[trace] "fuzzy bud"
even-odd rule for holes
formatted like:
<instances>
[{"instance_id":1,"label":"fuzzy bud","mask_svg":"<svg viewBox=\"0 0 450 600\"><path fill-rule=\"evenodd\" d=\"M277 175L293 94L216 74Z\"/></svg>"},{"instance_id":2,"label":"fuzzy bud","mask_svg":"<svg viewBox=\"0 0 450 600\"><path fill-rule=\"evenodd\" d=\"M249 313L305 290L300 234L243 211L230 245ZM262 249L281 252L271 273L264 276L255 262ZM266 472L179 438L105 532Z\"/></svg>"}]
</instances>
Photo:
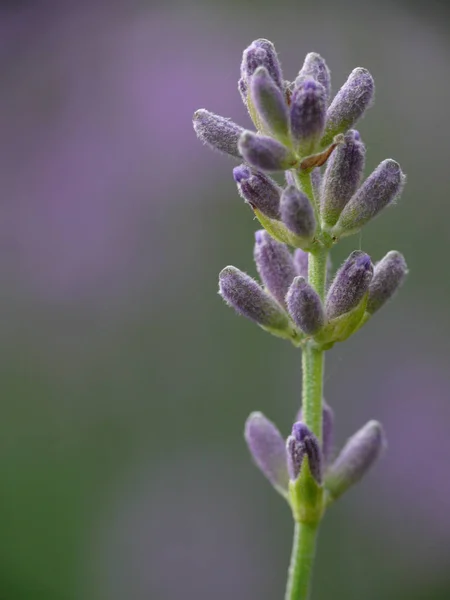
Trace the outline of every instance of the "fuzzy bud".
<instances>
[{"instance_id":1,"label":"fuzzy bud","mask_svg":"<svg viewBox=\"0 0 450 600\"><path fill-rule=\"evenodd\" d=\"M300 473L304 457L307 456L310 470L312 475L319 485L322 479L322 456L318 440L305 424L301 422L293 424L292 435L288 437L286 444L288 473L291 480L295 482Z\"/></svg>"},{"instance_id":2,"label":"fuzzy bud","mask_svg":"<svg viewBox=\"0 0 450 600\"><path fill-rule=\"evenodd\" d=\"M334 442L334 411L323 398L322 405L322 452L325 464L329 462L333 454ZM297 421L302 421L303 417L303 412L301 408L297 415Z\"/></svg>"},{"instance_id":3,"label":"fuzzy bud","mask_svg":"<svg viewBox=\"0 0 450 600\"><path fill-rule=\"evenodd\" d=\"M241 80L247 84L259 66L265 67L273 80L280 90L283 90L283 80L280 63L274 46L271 42L265 39L257 39L251 43L249 47L244 50L241 66Z\"/></svg>"},{"instance_id":4,"label":"fuzzy bud","mask_svg":"<svg viewBox=\"0 0 450 600\"><path fill-rule=\"evenodd\" d=\"M299 82L292 93L290 112L291 134L297 150L303 156L308 156L314 153L317 145L323 133L325 123L326 107L325 91L322 85L313 79L309 78Z\"/></svg>"},{"instance_id":5,"label":"fuzzy bud","mask_svg":"<svg viewBox=\"0 0 450 600\"><path fill-rule=\"evenodd\" d=\"M258 171L255 171L244 165L233 168L233 176L238 186L239 193L250 206L259 210L266 216L273 219L280 219L279 207L282 188L276 182L266 175Z\"/></svg>"},{"instance_id":6,"label":"fuzzy bud","mask_svg":"<svg viewBox=\"0 0 450 600\"><path fill-rule=\"evenodd\" d=\"M291 285L287 294L286 299L288 310L293 320L304 333L308 335L314 335L323 326L325 319L321 300L316 291L307 282L303 277L298 276L294 280Z\"/></svg>"},{"instance_id":7,"label":"fuzzy bud","mask_svg":"<svg viewBox=\"0 0 450 600\"><path fill-rule=\"evenodd\" d=\"M254 258L258 272L264 285L276 300L284 307L286 294L296 274L292 256L286 245L275 240L264 230L259 230L255 234Z\"/></svg>"},{"instance_id":8,"label":"fuzzy bud","mask_svg":"<svg viewBox=\"0 0 450 600\"><path fill-rule=\"evenodd\" d=\"M284 330L288 324L287 316L276 301L266 292L265 292L256 281L238 269L232 266L228 266L221 271L219 275L219 292L227 304L233 308L240 314L246 317L264 327L276 330Z\"/></svg>"},{"instance_id":9,"label":"fuzzy bud","mask_svg":"<svg viewBox=\"0 0 450 600\"><path fill-rule=\"evenodd\" d=\"M357 190L362 178L365 161L365 147L361 140L358 131L350 130L345 136L343 144L338 145L328 160L326 170L323 178L321 192L321 210L325 224L331 227L336 223L342 210Z\"/></svg>"},{"instance_id":10,"label":"fuzzy bud","mask_svg":"<svg viewBox=\"0 0 450 600\"><path fill-rule=\"evenodd\" d=\"M334 500L344 493L350 486L354 484L362 478L375 462L386 444L383 429L380 423L376 421L370 421L347 441L344 447L331 467L327 475L326 486Z\"/></svg>"},{"instance_id":11,"label":"fuzzy bud","mask_svg":"<svg viewBox=\"0 0 450 600\"><path fill-rule=\"evenodd\" d=\"M374 82L372 77L366 69L362 68L357 68L352 71L345 84L341 88L336 95L327 111L325 132L322 141L322 146L328 146L336 135L344 132L353 126L371 104L374 93Z\"/></svg>"},{"instance_id":12,"label":"fuzzy bud","mask_svg":"<svg viewBox=\"0 0 450 600\"><path fill-rule=\"evenodd\" d=\"M204 109L199 109L194 113L193 120L193 126L199 140L206 144L212 148L237 158L242 158L238 148L238 142L242 134L245 130L229 119L214 114Z\"/></svg>"},{"instance_id":13,"label":"fuzzy bud","mask_svg":"<svg viewBox=\"0 0 450 600\"><path fill-rule=\"evenodd\" d=\"M378 310L392 297L403 282L406 276L408 271L406 262L402 254L396 251L389 251L382 260L375 265L374 274L369 287L369 295L366 310L369 314L373 314Z\"/></svg>"},{"instance_id":14,"label":"fuzzy bud","mask_svg":"<svg viewBox=\"0 0 450 600\"><path fill-rule=\"evenodd\" d=\"M293 260L297 275L302 277L306 280L308 280L308 273L309 253L299 248L294 251Z\"/></svg>"},{"instance_id":15,"label":"fuzzy bud","mask_svg":"<svg viewBox=\"0 0 450 600\"><path fill-rule=\"evenodd\" d=\"M251 454L255 462L264 475L281 494L286 495L288 488L289 477L287 467L286 445L283 438L275 425L260 412L254 412L248 418L245 425L245 439Z\"/></svg>"},{"instance_id":16,"label":"fuzzy bud","mask_svg":"<svg viewBox=\"0 0 450 600\"><path fill-rule=\"evenodd\" d=\"M258 67L251 79L250 87L253 104L266 129L284 142L288 142L289 138L289 132L288 111L284 93L276 84L265 67Z\"/></svg>"},{"instance_id":17,"label":"fuzzy bud","mask_svg":"<svg viewBox=\"0 0 450 600\"><path fill-rule=\"evenodd\" d=\"M326 313L329 320L333 319L356 308L368 290L373 274L373 268L370 257L363 252L354 250L337 273L328 292L326 302Z\"/></svg>"},{"instance_id":18,"label":"fuzzy bud","mask_svg":"<svg viewBox=\"0 0 450 600\"><path fill-rule=\"evenodd\" d=\"M282 193L280 201L280 212L281 218L288 229L300 237L306 239L311 239L314 235L316 228L316 222L313 208L307 196L295 186L287 186Z\"/></svg>"},{"instance_id":19,"label":"fuzzy bud","mask_svg":"<svg viewBox=\"0 0 450 600\"><path fill-rule=\"evenodd\" d=\"M327 101L331 93L331 81L329 69L324 59L317 53L312 52L307 54L302 68L300 71L295 84L297 85L305 79L312 78L323 86L325 94L325 100Z\"/></svg>"},{"instance_id":20,"label":"fuzzy bud","mask_svg":"<svg viewBox=\"0 0 450 600\"><path fill-rule=\"evenodd\" d=\"M383 161L367 179L347 204L343 210L332 232L337 237L354 233L360 230L362 226L378 214L383 208L392 203L401 192L405 181L405 177L401 170L400 165L392 159L388 159Z\"/></svg>"},{"instance_id":21,"label":"fuzzy bud","mask_svg":"<svg viewBox=\"0 0 450 600\"><path fill-rule=\"evenodd\" d=\"M238 149L246 161L256 168L265 171L274 172L289 169L295 166L298 161L294 153L279 142L272 138L256 134L250 131L244 131L241 136L238 143Z\"/></svg>"}]
</instances>

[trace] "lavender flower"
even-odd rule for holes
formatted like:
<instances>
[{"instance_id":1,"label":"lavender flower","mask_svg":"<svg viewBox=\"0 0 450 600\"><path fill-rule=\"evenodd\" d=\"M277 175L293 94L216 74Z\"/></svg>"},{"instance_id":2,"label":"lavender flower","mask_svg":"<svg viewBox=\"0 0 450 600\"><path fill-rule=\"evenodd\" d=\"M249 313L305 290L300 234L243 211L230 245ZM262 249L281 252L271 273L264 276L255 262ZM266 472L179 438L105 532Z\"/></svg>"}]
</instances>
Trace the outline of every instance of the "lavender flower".
<instances>
[{"instance_id":1,"label":"lavender flower","mask_svg":"<svg viewBox=\"0 0 450 600\"><path fill-rule=\"evenodd\" d=\"M360 139L359 133L354 130L350 130L345 136L345 143L338 146L328 160L326 170L323 179L321 191L321 213L325 224L330 227L336 223L342 210L356 191L361 181L364 168L365 158L365 148Z\"/></svg>"},{"instance_id":2,"label":"lavender flower","mask_svg":"<svg viewBox=\"0 0 450 600\"><path fill-rule=\"evenodd\" d=\"M339 270L336 275L327 294L326 305L326 310L327 318L330 320L350 311L358 305L368 290L373 274L373 268L370 257L362 251L354 251Z\"/></svg>"},{"instance_id":3,"label":"lavender flower","mask_svg":"<svg viewBox=\"0 0 450 600\"><path fill-rule=\"evenodd\" d=\"M258 135L250 131L244 131L239 139L238 146L239 151L247 162L256 168L265 171L274 172L292 168L297 164L298 160L293 152L276 140L270 137Z\"/></svg>"},{"instance_id":4,"label":"lavender flower","mask_svg":"<svg viewBox=\"0 0 450 600\"><path fill-rule=\"evenodd\" d=\"M324 59L317 53L312 52L307 54L306 58L295 83L297 86L303 80L311 78L313 79L323 86L324 90L324 98L327 102L331 92L331 81L329 69Z\"/></svg>"},{"instance_id":5,"label":"lavender flower","mask_svg":"<svg viewBox=\"0 0 450 600\"><path fill-rule=\"evenodd\" d=\"M405 177L401 170L400 165L392 159L388 159L383 161L367 179L356 193L346 205L340 216L338 221L332 231L333 235L338 236L349 235L360 230L361 227L374 217L385 207L394 201L396 197L400 194L405 181Z\"/></svg>"},{"instance_id":6,"label":"lavender flower","mask_svg":"<svg viewBox=\"0 0 450 600\"><path fill-rule=\"evenodd\" d=\"M289 312L293 320L304 333L308 335L313 335L320 330L324 323L325 319L322 304L319 296L315 290L307 283L303 277L298 276L293 280L286 297L286 301Z\"/></svg>"},{"instance_id":7,"label":"lavender flower","mask_svg":"<svg viewBox=\"0 0 450 600\"><path fill-rule=\"evenodd\" d=\"M251 454L258 467L275 488L283 495L287 495L289 477L287 467L286 443L275 425L260 412L253 412L248 418L245 425L245 438Z\"/></svg>"},{"instance_id":8,"label":"lavender flower","mask_svg":"<svg viewBox=\"0 0 450 600\"><path fill-rule=\"evenodd\" d=\"M291 100L290 117L292 139L298 152L303 156L307 156L313 154L324 130L326 109L326 96L324 87L318 82L311 78L303 80L300 80L294 89Z\"/></svg>"},{"instance_id":9,"label":"lavender flower","mask_svg":"<svg viewBox=\"0 0 450 600\"><path fill-rule=\"evenodd\" d=\"M280 209L281 219L289 230L305 240L311 239L314 235L316 228L316 222L313 209L307 196L295 186L288 186L282 193L280 201Z\"/></svg>"},{"instance_id":10,"label":"lavender flower","mask_svg":"<svg viewBox=\"0 0 450 600\"><path fill-rule=\"evenodd\" d=\"M241 88L245 90L252 76L259 66L265 67L273 80L281 91L283 88L283 80L280 63L274 46L270 41L261 38L252 42L249 47L244 50L241 66Z\"/></svg>"},{"instance_id":11,"label":"lavender flower","mask_svg":"<svg viewBox=\"0 0 450 600\"><path fill-rule=\"evenodd\" d=\"M287 316L276 301L266 292L262 289L256 281L238 269L232 266L228 266L221 271L219 275L219 292L227 304L232 307L240 314L246 317L264 327L275 330L284 330L288 325L288 321Z\"/></svg>"},{"instance_id":12,"label":"lavender flower","mask_svg":"<svg viewBox=\"0 0 450 600\"><path fill-rule=\"evenodd\" d=\"M337 499L340 496L351 486L361 479L376 461L386 444L383 429L380 423L376 421L370 421L347 441L337 458L328 471L326 481L326 486L333 499Z\"/></svg>"},{"instance_id":13,"label":"lavender flower","mask_svg":"<svg viewBox=\"0 0 450 600\"><path fill-rule=\"evenodd\" d=\"M251 97L255 108L266 129L284 143L289 143L289 130L288 111L285 96L270 75L265 67L258 67L251 79Z\"/></svg>"},{"instance_id":14,"label":"lavender flower","mask_svg":"<svg viewBox=\"0 0 450 600\"><path fill-rule=\"evenodd\" d=\"M296 274L292 257L286 245L275 240L264 230L260 230L255 233L254 259L262 281L268 290L281 305L285 307L285 296Z\"/></svg>"},{"instance_id":15,"label":"lavender flower","mask_svg":"<svg viewBox=\"0 0 450 600\"><path fill-rule=\"evenodd\" d=\"M242 157L238 148L238 142L245 129L237 125L229 119L214 114L204 109L199 109L194 113L193 120L194 128L198 138L204 143L212 148L237 158Z\"/></svg>"},{"instance_id":16,"label":"lavender flower","mask_svg":"<svg viewBox=\"0 0 450 600\"><path fill-rule=\"evenodd\" d=\"M292 435L288 437L286 444L288 470L291 481L296 481L300 474L305 456L308 458L309 468L312 475L319 485L322 479L322 457L319 443L317 439L305 424L301 422L298 422L293 425L292 431Z\"/></svg>"},{"instance_id":17,"label":"lavender flower","mask_svg":"<svg viewBox=\"0 0 450 600\"><path fill-rule=\"evenodd\" d=\"M382 260L375 265L374 274L369 287L369 295L366 310L369 314L373 314L378 310L392 297L403 282L408 272L406 262L402 254L396 251L389 251Z\"/></svg>"},{"instance_id":18,"label":"lavender flower","mask_svg":"<svg viewBox=\"0 0 450 600\"><path fill-rule=\"evenodd\" d=\"M324 398L322 401L322 453L324 461L324 465L327 465L332 457L334 445L334 412ZM297 421L303 421L303 412L301 408L297 415Z\"/></svg>"},{"instance_id":19,"label":"lavender flower","mask_svg":"<svg viewBox=\"0 0 450 600\"><path fill-rule=\"evenodd\" d=\"M353 126L371 104L374 92L374 84L373 79L369 72L363 68L357 68L353 70L348 79L336 95L327 111L325 131L322 141L322 146L324 147L330 144L334 137L339 133L343 133Z\"/></svg>"},{"instance_id":20,"label":"lavender flower","mask_svg":"<svg viewBox=\"0 0 450 600\"><path fill-rule=\"evenodd\" d=\"M261 172L253 170L243 164L233 169L233 176L238 186L239 193L250 206L259 210L269 218L276 219L280 218L279 206L282 189L276 182L266 175Z\"/></svg>"}]
</instances>

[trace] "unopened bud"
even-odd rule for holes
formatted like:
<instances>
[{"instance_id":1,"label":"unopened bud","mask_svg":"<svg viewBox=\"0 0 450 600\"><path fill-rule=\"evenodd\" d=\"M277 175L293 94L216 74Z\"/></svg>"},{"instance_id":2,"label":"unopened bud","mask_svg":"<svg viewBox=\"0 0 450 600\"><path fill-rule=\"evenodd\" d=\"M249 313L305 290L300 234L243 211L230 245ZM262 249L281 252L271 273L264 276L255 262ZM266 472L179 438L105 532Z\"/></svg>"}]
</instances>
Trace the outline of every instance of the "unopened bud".
<instances>
[{"instance_id":1,"label":"unopened bud","mask_svg":"<svg viewBox=\"0 0 450 600\"><path fill-rule=\"evenodd\" d=\"M237 158L241 157L238 147L238 142L241 135L245 130L229 119L214 114L204 109L199 109L194 113L193 120L193 126L198 138L203 142L212 148Z\"/></svg>"},{"instance_id":2,"label":"unopened bud","mask_svg":"<svg viewBox=\"0 0 450 600\"><path fill-rule=\"evenodd\" d=\"M233 176L238 186L239 193L250 206L259 210L266 216L273 219L280 219L279 207L282 188L272 179L263 173L258 171L253 170L243 164L233 169Z\"/></svg>"},{"instance_id":3,"label":"unopened bud","mask_svg":"<svg viewBox=\"0 0 450 600\"><path fill-rule=\"evenodd\" d=\"M281 91L283 88L283 80L280 63L274 46L269 40L263 39L257 39L250 44L244 51L241 66L241 79L248 83L258 67L265 67L271 77Z\"/></svg>"},{"instance_id":4,"label":"unopened bud","mask_svg":"<svg viewBox=\"0 0 450 600\"><path fill-rule=\"evenodd\" d=\"M313 208L307 196L295 186L287 186L282 193L280 201L280 209L281 219L288 229L300 237L306 239L311 239L314 235L316 228L316 222Z\"/></svg>"},{"instance_id":5,"label":"unopened bud","mask_svg":"<svg viewBox=\"0 0 450 600\"><path fill-rule=\"evenodd\" d=\"M292 256L286 245L273 239L265 230L260 230L255 233L254 259L261 279L267 289L278 302L284 307L286 294L296 274Z\"/></svg>"},{"instance_id":6,"label":"unopened bud","mask_svg":"<svg viewBox=\"0 0 450 600\"><path fill-rule=\"evenodd\" d=\"M366 293L373 275L373 268L370 257L363 252L354 250L337 273L328 292L326 302L326 316L330 320L350 311L358 305Z\"/></svg>"},{"instance_id":7,"label":"unopened bud","mask_svg":"<svg viewBox=\"0 0 450 600\"><path fill-rule=\"evenodd\" d=\"M256 134L250 131L244 131L239 139L238 146L239 151L247 162L258 169L271 172L280 171L292 168L297 164L298 160L293 152L276 140L272 138Z\"/></svg>"},{"instance_id":8,"label":"unopened bud","mask_svg":"<svg viewBox=\"0 0 450 600\"><path fill-rule=\"evenodd\" d=\"M303 422L298 422L293 425L292 435L288 437L286 444L288 472L291 480L296 481L300 473L305 456L308 458L309 468L314 479L320 485L322 478L322 457L319 443L316 437Z\"/></svg>"},{"instance_id":9,"label":"unopened bud","mask_svg":"<svg viewBox=\"0 0 450 600\"><path fill-rule=\"evenodd\" d=\"M317 145L323 133L325 122L326 108L325 91L322 85L313 79L309 78L299 82L292 94L290 111L291 135L297 150L303 156L308 156L314 153Z\"/></svg>"},{"instance_id":10,"label":"unopened bud","mask_svg":"<svg viewBox=\"0 0 450 600\"><path fill-rule=\"evenodd\" d=\"M309 253L299 248L295 250L293 257L294 265L296 269L296 275L301 276L306 280L308 280L308 273Z\"/></svg>"},{"instance_id":11,"label":"unopened bud","mask_svg":"<svg viewBox=\"0 0 450 600\"><path fill-rule=\"evenodd\" d=\"M293 280L286 297L286 301L289 313L293 320L304 333L308 335L314 335L323 326L325 319L321 299L315 290L307 282L303 277L298 276Z\"/></svg>"},{"instance_id":12,"label":"unopened bud","mask_svg":"<svg viewBox=\"0 0 450 600\"><path fill-rule=\"evenodd\" d=\"M325 93L325 100L327 101L330 96L331 90L331 81L329 69L324 59L317 53L312 52L307 54L302 68L300 71L296 81L296 86L301 81L308 78L312 78L323 86Z\"/></svg>"},{"instance_id":13,"label":"unopened bud","mask_svg":"<svg viewBox=\"0 0 450 600\"><path fill-rule=\"evenodd\" d=\"M284 93L276 84L265 67L258 67L251 79L251 97L255 108L264 126L264 129L271 133L285 143L289 141L289 130L288 111Z\"/></svg>"},{"instance_id":14,"label":"unopened bud","mask_svg":"<svg viewBox=\"0 0 450 600\"><path fill-rule=\"evenodd\" d=\"M369 286L369 295L366 310L369 314L373 314L383 306L396 292L403 282L408 272L407 265L405 260L402 254L396 251L389 251L382 260L375 265L373 277Z\"/></svg>"},{"instance_id":15,"label":"unopened bud","mask_svg":"<svg viewBox=\"0 0 450 600\"><path fill-rule=\"evenodd\" d=\"M334 447L334 411L323 398L322 405L322 452L325 465L329 462L332 456ZM303 412L301 408L297 415L297 420L301 421L303 417Z\"/></svg>"}]
</instances>

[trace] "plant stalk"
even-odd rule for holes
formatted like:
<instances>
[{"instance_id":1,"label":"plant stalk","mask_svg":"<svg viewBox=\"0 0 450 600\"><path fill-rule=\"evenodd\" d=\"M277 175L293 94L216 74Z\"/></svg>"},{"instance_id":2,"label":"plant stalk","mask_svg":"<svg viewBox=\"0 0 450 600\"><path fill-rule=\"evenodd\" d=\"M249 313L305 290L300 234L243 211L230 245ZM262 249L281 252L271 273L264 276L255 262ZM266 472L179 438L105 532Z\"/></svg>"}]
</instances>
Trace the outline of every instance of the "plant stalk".
<instances>
[{"instance_id":1,"label":"plant stalk","mask_svg":"<svg viewBox=\"0 0 450 600\"><path fill-rule=\"evenodd\" d=\"M317 531L317 527L309 524L295 523L294 536L288 583L285 600L307 600L309 596L311 576L315 553Z\"/></svg>"}]
</instances>

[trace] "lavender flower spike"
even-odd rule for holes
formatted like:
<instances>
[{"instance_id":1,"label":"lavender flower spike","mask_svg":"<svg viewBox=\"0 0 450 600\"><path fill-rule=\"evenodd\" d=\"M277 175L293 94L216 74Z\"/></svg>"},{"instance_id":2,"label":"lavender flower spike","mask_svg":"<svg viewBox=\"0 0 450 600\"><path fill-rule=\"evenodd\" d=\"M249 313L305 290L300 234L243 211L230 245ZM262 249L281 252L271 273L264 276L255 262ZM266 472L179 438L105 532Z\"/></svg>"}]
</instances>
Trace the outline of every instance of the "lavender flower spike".
<instances>
[{"instance_id":1,"label":"lavender flower spike","mask_svg":"<svg viewBox=\"0 0 450 600\"><path fill-rule=\"evenodd\" d=\"M227 304L232 307L240 314L262 326L270 329L280 331L285 330L288 326L288 319L286 314L275 300L266 292L262 289L256 281L238 269L232 266L228 266L221 271L219 275L219 292Z\"/></svg>"},{"instance_id":2,"label":"lavender flower spike","mask_svg":"<svg viewBox=\"0 0 450 600\"><path fill-rule=\"evenodd\" d=\"M289 132L288 111L284 93L280 89L276 84L265 67L258 67L251 79L251 97L255 108L266 129L279 139L284 143L289 143Z\"/></svg>"},{"instance_id":3,"label":"lavender flower spike","mask_svg":"<svg viewBox=\"0 0 450 600\"><path fill-rule=\"evenodd\" d=\"M369 295L366 310L369 314L373 314L378 310L392 297L403 282L406 276L408 271L406 262L402 254L396 251L389 251L382 260L375 265L374 274L369 287Z\"/></svg>"},{"instance_id":4,"label":"lavender flower spike","mask_svg":"<svg viewBox=\"0 0 450 600\"><path fill-rule=\"evenodd\" d=\"M317 53L312 52L307 54L303 65L296 80L295 85L298 85L303 79L312 78L323 86L325 93L325 100L327 101L331 93L331 84L330 71L324 59Z\"/></svg>"},{"instance_id":5,"label":"lavender flower spike","mask_svg":"<svg viewBox=\"0 0 450 600\"><path fill-rule=\"evenodd\" d=\"M275 425L260 412L253 412L248 418L245 425L245 438L251 454L258 467L279 493L285 496L287 495L289 478L287 467L286 445L283 438Z\"/></svg>"},{"instance_id":6,"label":"lavender flower spike","mask_svg":"<svg viewBox=\"0 0 450 600\"><path fill-rule=\"evenodd\" d=\"M264 285L276 300L285 308L285 296L296 274L292 256L286 245L275 240L264 230L259 230L255 234L254 258L258 272Z\"/></svg>"},{"instance_id":7,"label":"lavender flower spike","mask_svg":"<svg viewBox=\"0 0 450 600\"><path fill-rule=\"evenodd\" d=\"M363 252L354 250L337 273L328 292L326 302L326 315L329 320L333 319L356 308L368 290L373 274L373 268L370 257Z\"/></svg>"},{"instance_id":8,"label":"lavender flower spike","mask_svg":"<svg viewBox=\"0 0 450 600\"><path fill-rule=\"evenodd\" d=\"M238 146L239 151L247 162L256 168L264 171L273 172L286 170L294 167L299 162L294 153L276 140L269 137L258 135L250 131L244 131L239 139Z\"/></svg>"},{"instance_id":9,"label":"lavender flower spike","mask_svg":"<svg viewBox=\"0 0 450 600\"><path fill-rule=\"evenodd\" d=\"M193 126L198 138L212 148L237 158L242 157L238 148L238 142L241 135L244 131L244 129L228 119L210 112L204 109L199 109L194 113L193 120Z\"/></svg>"},{"instance_id":10,"label":"lavender flower spike","mask_svg":"<svg viewBox=\"0 0 450 600\"><path fill-rule=\"evenodd\" d=\"M370 421L348 440L346 444L333 464L330 468L326 480L326 486L333 500L338 498L351 486L361 479L376 461L386 444L383 428L379 422L375 421Z\"/></svg>"},{"instance_id":11,"label":"lavender flower spike","mask_svg":"<svg viewBox=\"0 0 450 600\"><path fill-rule=\"evenodd\" d=\"M238 186L239 193L250 206L259 210L266 216L273 219L280 219L279 207L282 188L272 179L266 175L258 171L253 170L243 164L233 169L233 176Z\"/></svg>"},{"instance_id":12,"label":"lavender flower spike","mask_svg":"<svg viewBox=\"0 0 450 600\"><path fill-rule=\"evenodd\" d=\"M308 156L314 153L324 131L326 110L326 96L324 87L312 78L299 81L294 89L291 100L290 117L292 139L298 152L303 156Z\"/></svg>"},{"instance_id":13,"label":"lavender flower spike","mask_svg":"<svg viewBox=\"0 0 450 600\"><path fill-rule=\"evenodd\" d=\"M325 322L324 312L320 298L316 291L307 283L303 277L297 276L290 287L286 297L286 301L289 312L293 320L304 333L308 335L313 335L321 329Z\"/></svg>"},{"instance_id":14,"label":"lavender flower spike","mask_svg":"<svg viewBox=\"0 0 450 600\"><path fill-rule=\"evenodd\" d=\"M327 111L325 132L321 143L323 147L328 146L337 134L343 133L353 126L371 104L374 93L374 82L372 77L366 69L362 68L356 68L352 72L346 82L336 95Z\"/></svg>"},{"instance_id":15,"label":"lavender flower spike","mask_svg":"<svg viewBox=\"0 0 450 600\"><path fill-rule=\"evenodd\" d=\"M291 481L296 481L300 474L303 462L305 456L307 456L310 470L312 475L319 485L322 480L322 456L318 440L305 424L301 422L293 424L292 435L288 437L286 444L288 470Z\"/></svg>"},{"instance_id":16,"label":"lavender flower spike","mask_svg":"<svg viewBox=\"0 0 450 600\"><path fill-rule=\"evenodd\" d=\"M306 281L308 278L308 273L309 253L299 248L295 250L293 257L294 265L296 269L297 275L302 276Z\"/></svg>"},{"instance_id":17,"label":"lavender flower spike","mask_svg":"<svg viewBox=\"0 0 450 600\"><path fill-rule=\"evenodd\" d=\"M280 201L280 210L281 218L288 229L300 237L306 240L313 238L316 228L316 221L313 208L307 196L295 186L287 186L282 194Z\"/></svg>"},{"instance_id":18,"label":"lavender flower spike","mask_svg":"<svg viewBox=\"0 0 450 600\"><path fill-rule=\"evenodd\" d=\"M385 207L394 201L396 197L400 194L406 179L398 163L391 159L388 159L383 161L367 179L347 204L343 210L336 225L332 230L332 234L338 237L351 234L360 230L362 226L374 217Z\"/></svg>"},{"instance_id":19,"label":"lavender flower spike","mask_svg":"<svg viewBox=\"0 0 450 600\"><path fill-rule=\"evenodd\" d=\"M326 170L322 181L321 196L321 212L324 223L331 228L336 223L342 210L354 194L360 184L363 173L365 160L365 147L361 140L358 131L350 130L345 136L343 144L338 145L328 160Z\"/></svg>"},{"instance_id":20,"label":"lavender flower spike","mask_svg":"<svg viewBox=\"0 0 450 600\"><path fill-rule=\"evenodd\" d=\"M322 452L325 466L329 462L332 456L334 447L334 411L324 399L322 401ZM303 413L301 408L297 415L297 421L302 421Z\"/></svg>"}]
</instances>

